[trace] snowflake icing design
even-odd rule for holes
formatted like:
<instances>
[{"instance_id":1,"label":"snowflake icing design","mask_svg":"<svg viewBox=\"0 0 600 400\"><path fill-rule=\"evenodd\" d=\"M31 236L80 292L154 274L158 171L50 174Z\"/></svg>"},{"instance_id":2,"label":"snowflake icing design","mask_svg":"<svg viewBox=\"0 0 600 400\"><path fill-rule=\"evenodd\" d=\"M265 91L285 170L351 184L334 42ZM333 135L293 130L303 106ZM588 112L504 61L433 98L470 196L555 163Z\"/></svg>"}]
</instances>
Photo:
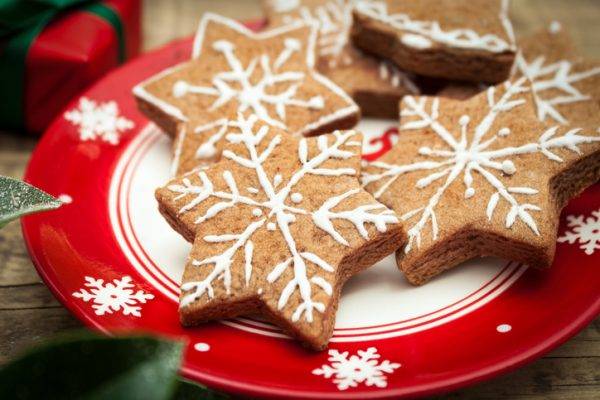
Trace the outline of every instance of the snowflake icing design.
<instances>
[{"instance_id":1,"label":"snowflake icing design","mask_svg":"<svg viewBox=\"0 0 600 400\"><path fill-rule=\"evenodd\" d=\"M419 155L430 158L429 160L403 165L393 165L378 160L369 164L382 172L363 172L361 180L364 186L383 179L383 185L373 193L376 198L380 198L397 179L404 174L416 171L431 171L431 173L417 181L416 188L423 189L441 181L432 197L423 206L410 211L400 217L404 221L417 220L408 228L408 243L405 248L405 252L409 252L415 243L420 246L423 229L430 223L432 239L436 241L439 230L435 211L445 192L452 183L461 176L465 187L464 198L475 197L476 191L473 185L473 172L478 173L495 191L488 200L486 215L490 221L497 205L502 200L508 203L509 209L505 218L505 227L510 229L517 219L523 221L537 236L539 233L536 222L531 212L541 210L538 205L518 201L521 196L531 197L539 193L537 189L530 187L507 187L495 172L497 171L507 176L517 173L516 167L510 157L526 154L539 153L555 162L564 162L552 149L567 149L576 153L580 153L578 145L600 141L600 137L579 136L580 128L570 129L561 136L557 136L559 126L550 127L541 134L537 142L523 144L517 147L506 147L493 150L487 149L496 141L510 134L510 128L502 128L488 139L486 137L497 116L525 103L518 95L529 90L526 77L522 77L516 81L504 83L506 91L496 100L496 87L487 88L487 99L489 111L475 128L471 144L467 139L470 117L464 114L459 120L460 137L458 141L453 134L437 120L439 116L439 99L422 97L418 100L411 96L405 97L405 104L401 112L401 117L413 118L401 126L401 130L411 130L429 128L446 143L447 149L432 149L426 146L419 148Z\"/></svg>"},{"instance_id":2,"label":"snowflake icing design","mask_svg":"<svg viewBox=\"0 0 600 400\"><path fill-rule=\"evenodd\" d=\"M380 356L375 347L370 347L366 350L358 350L357 355L348 356L348 352L340 352L334 349L329 350L329 356L328 360L331 364L325 364L311 372L315 375L322 376L325 378L333 378L333 382L339 390L345 390L351 387L357 387L361 382L368 386L374 386L382 388L387 387L387 378L386 374L391 374L396 369L402 366L398 363L393 363L387 360L379 362Z\"/></svg>"},{"instance_id":3,"label":"snowflake icing design","mask_svg":"<svg viewBox=\"0 0 600 400\"><path fill-rule=\"evenodd\" d=\"M313 311L325 312L325 304L313 300L313 292L317 287L331 297L332 285L321 273L331 273L335 270L328 262L316 254L299 249L290 227L296 220L296 216L310 216L313 223L342 245L349 246L348 241L335 229L333 220L344 220L350 222L364 239L369 239L365 224L373 224L380 233L386 231L388 224L395 224L399 221L392 211L379 203L365 204L351 210L333 211L345 200L359 193L361 189L352 189L327 200L317 210L308 210L301 207L302 194L293 190L302 179L309 175L333 176L356 175L354 168L329 168L322 165L329 159L347 159L355 154L351 151L340 149L341 145L361 147L361 142L350 139L356 136L354 131L340 132L318 137L319 154L309 159L307 138L299 139L298 157L302 165L300 169L296 170L286 183L278 173L271 179L263 165L283 140L281 134L269 135L269 128L266 124L255 130L258 118L252 115L247 118L240 114L235 124L240 132L226 134L226 139L231 143L243 145L248 152L248 156L225 150L222 156L241 166L255 171L260 187L247 189L251 196L242 194L232 171L222 173L229 190L216 190L205 169L197 172L201 185L194 185L188 177L182 179L182 184L170 184L167 189L177 194L176 201L192 195L178 213L186 213L210 198L220 200L194 221L197 225L232 207L249 206L256 219L250 222L243 231L214 235L203 236L205 243L232 243L221 253L202 260L193 260L191 265L201 268L210 268L210 273L200 282L185 282L181 288L184 293L179 306L185 307L205 295L210 299L214 297L214 283L220 280L229 294L231 288L233 259L238 251L242 251L245 261L244 269L245 285L249 284L253 271L252 262L254 247L252 235L262 228L272 232L279 232L285 241L289 257L271 268L266 278L267 284L276 282L292 270L292 277L279 295L278 309L282 310L296 291L301 299L291 318L296 323L303 315L307 322L313 322ZM262 192L268 200L261 202L255 200L252 196ZM258 146L268 139L268 146L260 153ZM317 267L317 272L309 275L308 264ZM275 222L267 222L272 217Z\"/></svg>"},{"instance_id":4,"label":"snowflake icing design","mask_svg":"<svg viewBox=\"0 0 600 400\"><path fill-rule=\"evenodd\" d=\"M71 295L81 299L85 302L93 302L92 307L97 315L111 314L120 310L125 316L129 315L137 317L141 316L141 305L150 300L155 296L142 290L138 290L134 292L134 286L131 277L128 276L105 283L103 279L95 279L86 275L84 287Z\"/></svg>"},{"instance_id":5,"label":"snowflake icing design","mask_svg":"<svg viewBox=\"0 0 600 400\"><path fill-rule=\"evenodd\" d=\"M600 67L596 67L585 71L577 72L573 71L574 64L568 60L560 60L553 63L546 63L546 58L540 55L528 63L522 54L518 54L516 60L517 70L532 81L532 92L537 109L538 119L543 122L548 118L562 124L567 124L569 121L558 111L557 106L591 100L590 96L582 92L573 85L584 80L600 74ZM548 94L558 90L561 94L552 96Z\"/></svg>"},{"instance_id":6,"label":"snowflake icing design","mask_svg":"<svg viewBox=\"0 0 600 400\"><path fill-rule=\"evenodd\" d=\"M66 112L64 116L66 120L78 127L79 134L82 141L99 139L113 145L117 145L120 139L120 135L134 127L134 123L126 118L119 115L119 109L118 104L114 101L110 101L102 103L98 103L85 97L81 97L78 104L77 108Z\"/></svg>"},{"instance_id":7,"label":"snowflake icing design","mask_svg":"<svg viewBox=\"0 0 600 400\"><path fill-rule=\"evenodd\" d=\"M212 86L197 86L183 80L177 81L173 87L173 95L178 98L190 94L209 96L216 98L209 110L215 110L231 101L237 101L238 105L237 111L242 113L249 109L261 119L271 125L285 129L286 107L294 106L320 110L324 108L324 100L322 96L318 95L306 100L296 97L297 92L305 77L305 73L297 71L283 71L282 68L294 53L301 49L301 44L299 40L287 37L284 42L285 47L274 61L269 56L264 54L251 60L245 67L235 53L235 44L225 40L214 41L212 48L222 54L230 67L229 71L217 73L212 80ZM259 64L262 72L261 77L256 83L252 83L251 79L256 69ZM277 117L270 115L266 105L274 106ZM281 87L281 84L286 84L286 89L273 94L272 89Z\"/></svg>"},{"instance_id":8,"label":"snowflake icing design","mask_svg":"<svg viewBox=\"0 0 600 400\"><path fill-rule=\"evenodd\" d=\"M595 250L600 249L600 209L591 212L591 216L586 217L583 215L576 216L572 215L567 216L567 226L571 230L567 230L564 235L558 238L558 243L567 243L571 244L578 243L580 248L588 255L594 254Z\"/></svg>"}]
</instances>

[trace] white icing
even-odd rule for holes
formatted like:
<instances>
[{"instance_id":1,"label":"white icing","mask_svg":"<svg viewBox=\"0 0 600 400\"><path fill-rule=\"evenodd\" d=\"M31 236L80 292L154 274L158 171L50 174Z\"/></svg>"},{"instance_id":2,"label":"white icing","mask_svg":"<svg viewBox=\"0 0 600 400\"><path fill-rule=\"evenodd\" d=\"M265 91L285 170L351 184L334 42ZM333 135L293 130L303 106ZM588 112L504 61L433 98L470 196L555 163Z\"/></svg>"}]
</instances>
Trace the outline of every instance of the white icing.
<instances>
[{"instance_id":1,"label":"white icing","mask_svg":"<svg viewBox=\"0 0 600 400\"><path fill-rule=\"evenodd\" d=\"M228 124L228 120L224 118L215 121L204 125L198 126L194 129L194 133L200 133L211 130L218 127L218 130L199 146L195 154L196 159L209 159L213 158L217 156L217 149L215 145L223 137L227 130Z\"/></svg>"},{"instance_id":2,"label":"white icing","mask_svg":"<svg viewBox=\"0 0 600 400\"><path fill-rule=\"evenodd\" d=\"M291 15L285 15L283 19L284 23L304 21L317 23L319 28L318 53L319 57L327 59L328 67L333 69L340 65L349 67L353 62L353 57L343 50L347 47L352 21L352 12L359 0L329 0L311 9L305 5L297 10L298 18ZM411 94L418 94L419 90L414 82L412 76L401 71L389 63L382 60L379 64L380 78L394 87L404 86ZM360 53L356 57L369 57Z\"/></svg>"},{"instance_id":3,"label":"white icing","mask_svg":"<svg viewBox=\"0 0 600 400\"><path fill-rule=\"evenodd\" d=\"M230 19L211 13L205 13L199 25L195 39L192 54L192 58L199 58L202 52L207 30L210 25L221 25L233 30L252 41L270 40L279 36L288 35L292 36L297 35L297 31L310 28L310 32L305 43L304 62L308 70L301 73L307 75L301 79L299 73L287 73L275 74L271 71L271 78L263 78L263 84L270 83L273 79L278 80L283 76L286 80L288 92L278 94L279 98L285 99L288 94L291 98L286 100L287 105L298 106L307 106L311 109L325 110L324 97L317 96L307 100L294 99L292 92L299 92L305 79L311 77L327 90L342 99L344 103L340 108L332 110L329 114L320 115L304 126L299 127L293 134L303 135L316 130L324 126L358 113L358 107L347 94L331 81L311 69L315 62L314 57L318 28L313 22L295 22L282 27L257 33L253 32L244 26ZM179 108L166 100L157 97L147 91L146 87L152 83L174 74L188 64L180 64L174 67L167 69L136 86L133 90L135 96L153 105L164 113L184 122L189 120ZM220 100L225 98L217 94L218 89L214 87L208 87L201 89L188 82L176 83L175 94L181 96L200 91L200 95L216 96ZM283 64L292 54L296 53L295 48L303 44L292 38L288 38L285 49L276 58ZM246 107L249 108L257 102L252 91L247 89L245 93ZM253 62L259 64L261 69L270 66L268 62L264 63L263 56ZM190 132L182 131L184 134L178 135L177 144L181 145ZM201 151L200 155L212 154L212 147L208 146ZM228 46L221 43L220 47L222 54L229 51ZM226 80L227 73L223 72L220 79L219 84ZM276 110L278 116L285 113L285 103L283 109ZM269 102L278 96L267 95ZM248 48L252 43L245 42L241 45ZM228 96L229 91L223 86L224 94ZM173 164L174 171L178 168L178 162ZM241 73L251 72L247 69Z\"/></svg>"},{"instance_id":4,"label":"white icing","mask_svg":"<svg viewBox=\"0 0 600 400\"><path fill-rule=\"evenodd\" d=\"M574 66L572 62L568 60L561 60L550 64L546 64L546 60L544 56L539 56L529 63L521 53L517 54L516 63L517 69L525 76L532 81L533 96L536 103L538 118L541 121L545 121L548 117L559 123L566 125L569 121L558 111L557 106L592 100L591 96L583 93L573 85L579 82L594 76L600 74L600 67L596 67L586 71L578 72L571 71ZM557 90L561 94L554 94Z\"/></svg>"},{"instance_id":5,"label":"white icing","mask_svg":"<svg viewBox=\"0 0 600 400\"><path fill-rule=\"evenodd\" d=\"M295 203L300 203L303 199L303 197L301 193L296 192L291 194L290 199Z\"/></svg>"},{"instance_id":6,"label":"white icing","mask_svg":"<svg viewBox=\"0 0 600 400\"><path fill-rule=\"evenodd\" d=\"M498 136L503 137L505 137L509 135L510 133L510 129L506 127L502 127L498 132Z\"/></svg>"},{"instance_id":7,"label":"white icing","mask_svg":"<svg viewBox=\"0 0 600 400\"><path fill-rule=\"evenodd\" d=\"M438 21L425 21L413 20L409 15L400 13L389 15L386 2L370 2L366 1L357 3L356 9L359 13L389 25L404 32L402 39L403 43L422 49L427 40L453 47L459 48L483 50L496 53L515 50L511 24L506 15L506 9L508 2L504 0L499 17L509 39L508 42L493 34L481 34L467 27L459 29L444 30ZM405 39L406 34L413 34Z\"/></svg>"},{"instance_id":8,"label":"white icing","mask_svg":"<svg viewBox=\"0 0 600 400\"><path fill-rule=\"evenodd\" d=\"M256 217L258 217L262 216L263 213L261 209L259 208L255 208L252 210L252 214Z\"/></svg>"},{"instance_id":9,"label":"white icing","mask_svg":"<svg viewBox=\"0 0 600 400\"><path fill-rule=\"evenodd\" d=\"M252 59L247 66L243 66L242 62L235 54L235 44L225 40L219 40L213 43L213 49L222 54L231 70L217 73L212 77L212 86L200 86L181 81L176 82L173 87L173 93L179 97L192 94L217 97L209 109L213 111L235 100L238 112L244 112L249 109L261 119L272 125L285 129L286 107L292 106L310 109L324 109L324 100L322 96L315 96L305 101L295 96L298 88L305 78L304 72L296 71L281 71L280 68L285 65L294 53L300 51L300 42L295 39L285 38L284 43L284 48L272 64L268 54L263 54L259 57ZM256 82L250 79L253 75L258 63L262 71L262 77ZM278 120L270 114L267 105L274 106ZM276 87L279 93L273 92ZM280 88L285 83L285 89Z\"/></svg>"},{"instance_id":10,"label":"white icing","mask_svg":"<svg viewBox=\"0 0 600 400\"><path fill-rule=\"evenodd\" d=\"M273 179L273 187L276 188L280 185L283 179L281 175L282 174L276 174Z\"/></svg>"},{"instance_id":11,"label":"white icing","mask_svg":"<svg viewBox=\"0 0 600 400\"><path fill-rule=\"evenodd\" d=\"M538 141L517 146L502 147L495 150L489 150L490 145L507 133L507 128L503 128L490 138L485 139L498 115L520 106L526 101L518 96L529 89L526 86L527 79L523 77L513 83L509 82L505 83L506 91L496 100L495 86L487 89L488 112L474 129L470 144L467 135L470 121L468 116L464 115L459 118L460 135L459 140L438 121L439 112L439 100L424 97L417 99L407 95L401 115L403 123L400 129L409 130L428 128L446 143L447 149L434 149L424 146L417 151L420 155L432 159L404 165L393 165L378 161L371 163L372 167L383 170L379 173L363 172L361 179L364 186L379 181L384 181L373 194L379 199L400 176L415 171L431 171L431 173L417 181L416 188L421 189L441 181L432 195L424 205L404 214L401 219L407 221L419 216L418 220L408 228L409 241L404 251L409 252L414 245L420 246L422 231L427 225L431 225L431 238L437 240L439 227L436 219L435 210L449 186L462 175L465 188L465 198L473 197L476 193L473 183L472 171L477 172L495 191L490 198L486 210L487 217L491 220L497 205L501 199L508 203L509 209L505 219L506 228L510 228L518 218L537 235L539 235L537 225L530 211L541 211L537 205L521 203L515 195L532 196L538 193L538 189L523 187L506 187L501 178L494 174L494 169L506 175L512 175L518 172L514 163L508 158L526 154L540 153L552 161L559 162L563 161L552 149L565 149L579 153L578 145L600 141L600 136L594 137L578 135L581 129L570 129L561 136L555 137L559 127L555 126L548 129L540 135Z\"/></svg>"},{"instance_id":12,"label":"white icing","mask_svg":"<svg viewBox=\"0 0 600 400\"><path fill-rule=\"evenodd\" d=\"M247 190L249 193L254 194L258 194L259 192L260 191L256 188L252 187L248 187Z\"/></svg>"},{"instance_id":13,"label":"white icing","mask_svg":"<svg viewBox=\"0 0 600 400\"><path fill-rule=\"evenodd\" d=\"M426 49L431 48L433 44L431 40L424 36L416 34L410 33L406 33L401 36L401 41L404 45L418 49Z\"/></svg>"},{"instance_id":14,"label":"white icing","mask_svg":"<svg viewBox=\"0 0 600 400\"><path fill-rule=\"evenodd\" d=\"M262 166L281 142L281 135L271 136L267 145L259 154L258 148L268 133L269 127L265 125L255 131L256 116L252 115L247 119L240 114L236 123L240 133L230 133L225 137L229 142L243 145L248 152L239 155L228 149L222 153L224 157L244 167L255 171L262 192L267 199L262 203L239 194L233 173L226 171L222 175L228 187L227 191L217 191L205 171L197 172L201 185L195 185L187 178L182 179L182 184L169 185L168 189L177 194L175 200L186 200L179 213L188 212L210 198L220 200L212 205L195 222L201 223L227 209L245 205L268 211L270 222L265 218L249 223L241 233L229 233L203 236L203 240L208 243L232 243L222 253L200 260L192 260L192 265L209 269L208 275L201 282L187 282L182 285L183 294L180 306L185 307L206 294L209 300L214 297L213 285L217 280L221 280L228 294L231 289L231 268L236 252L244 247L244 263L245 279L247 286L252 276L252 257L254 245L251 239L253 234L264 226L269 231L277 231L285 241L289 252L289 258L274 266L266 278L267 282L274 282L281 278L289 268L293 275L279 295L278 308L283 310L292 294L297 293L301 300L297 308L293 310L291 321L297 321L303 316L307 322L313 322L313 311L324 312L326 305L313 299L313 291L318 288L328 295L332 295L332 284L327 280L331 275L319 275L323 272L334 273L334 268L317 254L298 250L290 226L296 219L296 215L310 215L312 221L340 243L347 244L346 240L334 227L332 220L346 220L354 225L361 237L368 239L368 233L364 224L371 223L380 231L384 231L387 224L397 223L398 219L393 214L379 203L363 204L352 210L333 210L341 207L344 200L359 193L357 188L325 201L319 209L312 211L286 205L287 198L299 193L291 191L306 175L337 176L347 175L354 176L357 172L352 168L334 168L322 166L326 161L332 159L347 159L356 155L352 151L341 148L355 136L355 132L335 132L331 135L322 136L317 139L318 153L309 158L307 138L298 141L298 157L302 166L285 182L280 182L277 189ZM309 276L307 261L317 270Z\"/></svg>"}]
</instances>

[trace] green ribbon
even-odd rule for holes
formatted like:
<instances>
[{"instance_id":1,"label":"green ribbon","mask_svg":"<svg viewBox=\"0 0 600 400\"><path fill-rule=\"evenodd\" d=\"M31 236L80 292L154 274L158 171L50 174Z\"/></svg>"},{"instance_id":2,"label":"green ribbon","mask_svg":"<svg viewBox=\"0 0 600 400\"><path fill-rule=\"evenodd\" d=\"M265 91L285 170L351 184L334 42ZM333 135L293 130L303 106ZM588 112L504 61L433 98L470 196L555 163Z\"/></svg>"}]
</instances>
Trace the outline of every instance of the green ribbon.
<instances>
[{"instance_id":1,"label":"green ribbon","mask_svg":"<svg viewBox=\"0 0 600 400\"><path fill-rule=\"evenodd\" d=\"M25 62L30 47L36 38L53 19L62 13L78 8L94 14L107 21L114 29L118 39L119 49L119 62L123 62L126 54L123 25L118 14L111 8L97 1L83 0L0 0L0 124L5 128L20 130L24 128L24 114Z\"/></svg>"}]
</instances>

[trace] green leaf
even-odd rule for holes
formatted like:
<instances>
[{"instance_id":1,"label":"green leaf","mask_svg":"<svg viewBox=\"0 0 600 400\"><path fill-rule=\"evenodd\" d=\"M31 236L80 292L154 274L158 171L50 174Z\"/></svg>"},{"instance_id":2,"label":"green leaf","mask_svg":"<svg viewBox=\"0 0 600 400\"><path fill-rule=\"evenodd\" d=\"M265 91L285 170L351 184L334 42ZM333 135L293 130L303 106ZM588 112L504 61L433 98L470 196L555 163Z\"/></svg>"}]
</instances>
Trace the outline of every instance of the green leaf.
<instances>
[{"instance_id":1,"label":"green leaf","mask_svg":"<svg viewBox=\"0 0 600 400\"><path fill-rule=\"evenodd\" d=\"M205 400L226 400L231 398L228 395L215 391L206 387L187 380L182 379L178 383L176 392L173 398L175 400L196 400L200 399Z\"/></svg>"},{"instance_id":2,"label":"green leaf","mask_svg":"<svg viewBox=\"0 0 600 400\"><path fill-rule=\"evenodd\" d=\"M84 332L56 339L32 350L0 370L0 399L40 400L71 399L115 400L120 399L160 400L172 398L176 386L178 369L181 361L182 351L181 343L144 336L137 336L110 338Z\"/></svg>"},{"instance_id":3,"label":"green leaf","mask_svg":"<svg viewBox=\"0 0 600 400\"><path fill-rule=\"evenodd\" d=\"M0 176L0 229L11 221L25 215L42 211L59 208L63 203L46 193L24 182L4 176Z\"/></svg>"}]
</instances>

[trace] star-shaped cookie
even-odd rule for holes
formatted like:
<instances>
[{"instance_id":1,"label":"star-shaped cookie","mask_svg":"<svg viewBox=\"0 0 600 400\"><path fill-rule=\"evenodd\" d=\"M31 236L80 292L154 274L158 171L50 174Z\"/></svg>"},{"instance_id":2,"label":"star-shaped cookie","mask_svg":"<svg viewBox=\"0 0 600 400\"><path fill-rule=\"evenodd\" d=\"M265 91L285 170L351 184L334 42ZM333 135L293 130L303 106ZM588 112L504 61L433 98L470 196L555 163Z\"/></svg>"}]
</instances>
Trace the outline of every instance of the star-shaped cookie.
<instances>
[{"instance_id":1,"label":"star-shaped cookie","mask_svg":"<svg viewBox=\"0 0 600 400\"><path fill-rule=\"evenodd\" d=\"M239 112L251 112L262 120L291 134L313 135L354 126L359 118L359 109L349 96L335 84L314 70L314 51L317 35L317 25L309 22L300 22L256 34L235 21L207 12L202 18L194 42L192 60L168 69L136 86L134 92L140 109L171 135L176 136L174 170L178 172L188 171L202 163L213 162L219 158L227 125L236 119Z\"/></svg>"},{"instance_id":2,"label":"star-shaped cookie","mask_svg":"<svg viewBox=\"0 0 600 400\"><path fill-rule=\"evenodd\" d=\"M298 21L316 21L319 25L319 37L317 43L317 69L350 94L359 105L363 115L372 117L397 118L399 101L404 94L417 94L420 90L415 76L401 71L392 63L368 55L354 47L349 41L349 33L352 22L352 11L359 0L302 0L298 1L280 0L266 0L264 4L265 12L270 26L279 26Z\"/></svg>"},{"instance_id":3,"label":"star-shaped cookie","mask_svg":"<svg viewBox=\"0 0 600 400\"><path fill-rule=\"evenodd\" d=\"M279 129L262 123L253 115L247 118L241 115L225 135L226 145L220 162L177 178L156 192L156 196L162 213L173 227L194 244L186 266L181 287L180 312L182 323L187 326L210 320L259 313L312 348L319 349L325 347L333 331L337 303L342 285L349 277L396 250L404 243L404 232L395 214L377 201L359 185L358 174L360 169L361 135L353 131L340 131L314 138L296 138Z\"/></svg>"},{"instance_id":4,"label":"star-shaped cookie","mask_svg":"<svg viewBox=\"0 0 600 400\"><path fill-rule=\"evenodd\" d=\"M426 76L467 81L495 83L501 82L508 78L515 58L514 34L508 15L508 0L430 0L408 1L381 0L359 2L352 13L354 17L351 33L351 37L354 44L365 51L391 60L401 69Z\"/></svg>"},{"instance_id":5,"label":"star-shaped cookie","mask_svg":"<svg viewBox=\"0 0 600 400\"><path fill-rule=\"evenodd\" d=\"M405 97L401 105L402 126L399 141L391 151L363 169L362 182L366 189L400 216L408 232L408 244L396 253L398 265L412 284L422 284L439 273L473 257L492 255L517 261L536 267L547 267L553 262L559 213L567 201L600 178L600 118L571 121L570 125L540 122L536 116L535 104L527 79L522 77L488 89L464 102L447 98Z\"/></svg>"}]
</instances>

